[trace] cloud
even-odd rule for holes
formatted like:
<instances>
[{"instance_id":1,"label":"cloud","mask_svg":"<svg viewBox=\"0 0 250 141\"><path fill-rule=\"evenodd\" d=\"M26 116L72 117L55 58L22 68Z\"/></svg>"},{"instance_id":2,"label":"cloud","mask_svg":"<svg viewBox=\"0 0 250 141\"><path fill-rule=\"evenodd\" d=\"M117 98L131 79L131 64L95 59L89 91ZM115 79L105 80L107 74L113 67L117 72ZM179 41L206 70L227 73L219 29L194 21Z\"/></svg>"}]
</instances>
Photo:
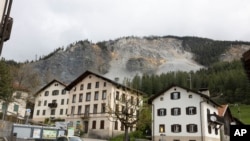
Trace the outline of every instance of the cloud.
<instances>
[{"instance_id":1,"label":"cloud","mask_svg":"<svg viewBox=\"0 0 250 141\"><path fill-rule=\"evenodd\" d=\"M36 56L41 56L46 55L59 47L68 45L73 42L86 39L95 42L113 39L126 36L148 36L152 35L163 36L167 35L188 36L197 36L209 38L217 40L240 40L249 41L250 39L250 10L250 1L246 0L237 1L237 0L157 0L69 0L62 0L58 1L54 0L19 0L13 2L11 15L14 19L14 23L10 40L6 41L1 55L7 59L12 59L17 61L34 60Z\"/></svg>"}]
</instances>

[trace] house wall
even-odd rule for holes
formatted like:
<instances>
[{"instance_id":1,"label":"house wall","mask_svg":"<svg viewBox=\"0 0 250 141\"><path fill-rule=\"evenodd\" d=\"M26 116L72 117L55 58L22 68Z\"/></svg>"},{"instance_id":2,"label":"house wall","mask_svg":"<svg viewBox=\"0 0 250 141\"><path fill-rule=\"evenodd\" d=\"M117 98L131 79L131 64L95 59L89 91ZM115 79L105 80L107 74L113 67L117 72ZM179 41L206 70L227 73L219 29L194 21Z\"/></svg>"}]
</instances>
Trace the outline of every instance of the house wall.
<instances>
[{"instance_id":1,"label":"house wall","mask_svg":"<svg viewBox=\"0 0 250 141\"><path fill-rule=\"evenodd\" d=\"M157 141L162 138L168 140L174 140L174 139L182 141L191 140L195 140L197 141L202 140L204 141L212 139L215 140L219 140L220 135L208 134L207 128L208 126L207 117L207 109L210 109L210 113L216 112L217 114L216 107L212 104L206 101L198 94L191 92L179 87L173 87L161 94L152 101L153 120L152 125L153 131L152 136L153 134L153 140ZM197 132L191 133L187 132L187 124L193 124L197 125ZM192 115L186 115L186 108L191 106L192 107L196 107L196 114ZM171 131L172 124L179 124L181 127L181 132L176 133ZM157 109L161 108L165 108L167 110L167 114L164 116L158 116ZM180 115L171 115L171 108L180 108L181 112ZM180 99L171 99L171 92L180 92ZM160 127L159 129L160 124L165 125L165 132L160 132Z\"/></svg>"},{"instance_id":2,"label":"house wall","mask_svg":"<svg viewBox=\"0 0 250 141\"><path fill-rule=\"evenodd\" d=\"M26 100L28 96L28 93L23 91L16 91L13 93L13 97L15 97L14 100L14 102L12 102L8 105L7 114L8 115L13 115L17 116L20 119L24 119L26 111ZM2 107L3 101L1 101L0 104L1 105L0 108L0 112L2 112ZM18 111L14 111L17 110L13 107L18 106ZM18 94L18 98L17 96Z\"/></svg>"},{"instance_id":3,"label":"house wall","mask_svg":"<svg viewBox=\"0 0 250 141\"><path fill-rule=\"evenodd\" d=\"M128 99L133 95L134 99L136 99L137 95L128 90L124 90L118 87L114 84L106 80L90 74L82 80L77 83L74 88L70 90L69 102L69 106L68 106L70 117L67 118L67 121L73 121L76 128L76 122L79 121L82 126L81 127L82 130L87 132L86 136L92 137L103 138L108 138L125 132L121 130L121 124L118 120L118 129L114 130L115 123L111 116L108 112L108 108L114 110L116 101L115 99L116 95L116 92L119 92L120 96L124 93ZM101 121L104 121L104 129L100 129ZM105 104L105 113L102 112L102 104ZM80 94L83 94L82 102L79 102ZM94 113L94 105L97 105L97 111L98 112ZM93 121L96 121L95 129L93 129ZM90 93L90 100L87 99L87 93ZM95 95L98 91L98 99L95 99ZM106 91L106 95L104 99L103 94L104 91ZM89 107L89 111L86 110L86 105L90 106ZM84 127L86 122L88 122L88 127ZM76 108L72 113L72 106ZM88 89L88 85L92 85L90 89ZM79 112L79 106L81 106L81 110ZM75 94L75 103L73 98ZM96 88L97 83L100 84ZM89 114L86 117L86 112ZM81 86L83 88L81 91ZM139 98L142 99L142 97Z\"/></svg>"},{"instance_id":4,"label":"house wall","mask_svg":"<svg viewBox=\"0 0 250 141\"><path fill-rule=\"evenodd\" d=\"M33 120L39 122L44 122L45 119L51 117L65 119L67 116L67 111L68 105L67 103L69 96L68 92L64 93L66 94L62 94L62 90L66 87L65 86L55 81L55 82L39 93L37 95L35 99L35 103L33 115ZM53 100L56 100L57 106L55 109L55 114L53 115L51 115L51 109L48 105L50 102L51 104ZM57 95L52 95L52 92L55 90L59 90L59 94ZM49 92L48 96L45 96L45 92L47 91ZM61 115L60 113L60 109L63 109L63 113ZM62 101L63 99L64 103L62 105ZM45 109L45 114L43 114L43 112ZM40 107L39 105L40 102ZM39 115L38 113L39 110Z\"/></svg>"}]
</instances>

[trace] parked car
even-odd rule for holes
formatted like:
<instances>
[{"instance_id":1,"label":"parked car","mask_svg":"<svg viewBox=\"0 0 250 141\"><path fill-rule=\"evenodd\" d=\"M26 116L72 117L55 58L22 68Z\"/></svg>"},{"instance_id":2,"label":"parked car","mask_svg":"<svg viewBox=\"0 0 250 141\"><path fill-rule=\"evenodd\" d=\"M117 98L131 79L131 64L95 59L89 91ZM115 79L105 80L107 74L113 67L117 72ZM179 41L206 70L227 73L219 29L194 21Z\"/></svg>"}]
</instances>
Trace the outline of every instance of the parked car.
<instances>
[{"instance_id":1,"label":"parked car","mask_svg":"<svg viewBox=\"0 0 250 141\"><path fill-rule=\"evenodd\" d=\"M83 141L80 137L76 136L59 136L61 137L57 137L56 141Z\"/></svg>"}]
</instances>

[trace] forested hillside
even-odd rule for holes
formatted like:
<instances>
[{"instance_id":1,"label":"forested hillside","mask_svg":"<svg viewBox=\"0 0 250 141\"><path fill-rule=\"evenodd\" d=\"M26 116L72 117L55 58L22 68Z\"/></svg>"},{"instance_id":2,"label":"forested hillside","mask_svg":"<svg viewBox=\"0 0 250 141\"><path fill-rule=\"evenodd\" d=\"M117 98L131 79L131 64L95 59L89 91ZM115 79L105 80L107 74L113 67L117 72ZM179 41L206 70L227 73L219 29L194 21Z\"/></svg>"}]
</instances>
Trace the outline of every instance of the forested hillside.
<instances>
[{"instance_id":1,"label":"forested hillside","mask_svg":"<svg viewBox=\"0 0 250 141\"><path fill-rule=\"evenodd\" d=\"M145 74L142 76L135 76L132 81L128 80L124 82L136 89L138 89L146 93L150 96L156 94L163 89L174 83L185 87L193 89L198 91L201 88L208 88L210 91L211 98L222 104L225 103L239 103L250 104L250 84L248 80L244 69L241 61L235 61L231 62L220 62L213 65L206 69L202 69L196 72L172 72L164 73L160 75L149 75Z\"/></svg>"}]
</instances>

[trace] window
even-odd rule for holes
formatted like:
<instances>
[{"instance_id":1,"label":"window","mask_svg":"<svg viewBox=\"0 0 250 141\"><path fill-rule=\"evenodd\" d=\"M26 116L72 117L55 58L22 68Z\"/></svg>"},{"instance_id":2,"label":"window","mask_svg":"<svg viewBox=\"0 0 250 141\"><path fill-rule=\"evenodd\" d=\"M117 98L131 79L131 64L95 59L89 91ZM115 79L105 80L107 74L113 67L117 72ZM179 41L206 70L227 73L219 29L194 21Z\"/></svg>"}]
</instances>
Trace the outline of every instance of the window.
<instances>
[{"instance_id":1,"label":"window","mask_svg":"<svg viewBox=\"0 0 250 141\"><path fill-rule=\"evenodd\" d=\"M126 98L125 94L123 92L122 97L122 102L125 102Z\"/></svg>"},{"instance_id":2,"label":"window","mask_svg":"<svg viewBox=\"0 0 250 141\"><path fill-rule=\"evenodd\" d=\"M67 99L67 105L69 103L69 99Z\"/></svg>"},{"instance_id":3,"label":"window","mask_svg":"<svg viewBox=\"0 0 250 141\"><path fill-rule=\"evenodd\" d=\"M79 94L79 102L82 102L83 100L83 94L81 94L83 93Z\"/></svg>"},{"instance_id":4,"label":"window","mask_svg":"<svg viewBox=\"0 0 250 141\"><path fill-rule=\"evenodd\" d=\"M98 100L99 92L100 91L95 91L94 100Z\"/></svg>"},{"instance_id":5,"label":"window","mask_svg":"<svg viewBox=\"0 0 250 141\"><path fill-rule=\"evenodd\" d=\"M187 97L192 98L192 95L191 94Z\"/></svg>"},{"instance_id":6,"label":"window","mask_svg":"<svg viewBox=\"0 0 250 141\"><path fill-rule=\"evenodd\" d=\"M85 105L85 115L87 115L88 117L90 110L90 105Z\"/></svg>"},{"instance_id":7,"label":"window","mask_svg":"<svg viewBox=\"0 0 250 141\"><path fill-rule=\"evenodd\" d=\"M82 110L82 106L78 106L78 110L77 114L80 115Z\"/></svg>"},{"instance_id":8,"label":"window","mask_svg":"<svg viewBox=\"0 0 250 141\"><path fill-rule=\"evenodd\" d=\"M21 92L16 92L16 96L15 97L16 99L20 99L21 97Z\"/></svg>"},{"instance_id":9,"label":"window","mask_svg":"<svg viewBox=\"0 0 250 141\"><path fill-rule=\"evenodd\" d=\"M100 123L100 129L104 129L104 120L101 120Z\"/></svg>"},{"instance_id":10,"label":"window","mask_svg":"<svg viewBox=\"0 0 250 141\"><path fill-rule=\"evenodd\" d=\"M71 115L74 115L75 106L72 106L71 109Z\"/></svg>"},{"instance_id":11,"label":"window","mask_svg":"<svg viewBox=\"0 0 250 141\"><path fill-rule=\"evenodd\" d=\"M38 106L41 106L41 101L38 101Z\"/></svg>"},{"instance_id":12,"label":"window","mask_svg":"<svg viewBox=\"0 0 250 141\"><path fill-rule=\"evenodd\" d=\"M58 86L58 83L55 83L54 86Z\"/></svg>"},{"instance_id":13,"label":"window","mask_svg":"<svg viewBox=\"0 0 250 141\"><path fill-rule=\"evenodd\" d=\"M64 99L61 99L61 105L64 105Z\"/></svg>"},{"instance_id":14,"label":"window","mask_svg":"<svg viewBox=\"0 0 250 141\"><path fill-rule=\"evenodd\" d=\"M125 124L121 123L121 131L124 131L124 125Z\"/></svg>"},{"instance_id":15,"label":"window","mask_svg":"<svg viewBox=\"0 0 250 141\"><path fill-rule=\"evenodd\" d=\"M61 93L62 95L66 94L66 90L62 90Z\"/></svg>"},{"instance_id":16,"label":"window","mask_svg":"<svg viewBox=\"0 0 250 141\"><path fill-rule=\"evenodd\" d=\"M63 115L63 109L60 109L60 115Z\"/></svg>"},{"instance_id":17,"label":"window","mask_svg":"<svg viewBox=\"0 0 250 141\"><path fill-rule=\"evenodd\" d=\"M103 86L106 87L106 83L105 81Z\"/></svg>"},{"instance_id":18,"label":"window","mask_svg":"<svg viewBox=\"0 0 250 141\"><path fill-rule=\"evenodd\" d=\"M211 134L212 130L212 129L211 125L208 125L208 133Z\"/></svg>"},{"instance_id":19,"label":"window","mask_svg":"<svg viewBox=\"0 0 250 141\"><path fill-rule=\"evenodd\" d=\"M56 100L52 100L52 103L56 103Z\"/></svg>"},{"instance_id":20,"label":"window","mask_svg":"<svg viewBox=\"0 0 250 141\"><path fill-rule=\"evenodd\" d=\"M171 99L176 100L176 99L180 99L180 92L172 92L171 95Z\"/></svg>"},{"instance_id":21,"label":"window","mask_svg":"<svg viewBox=\"0 0 250 141\"><path fill-rule=\"evenodd\" d=\"M186 110L186 114L189 115L194 115L198 112L196 112L196 107L190 106L192 107L187 107Z\"/></svg>"},{"instance_id":22,"label":"window","mask_svg":"<svg viewBox=\"0 0 250 141\"><path fill-rule=\"evenodd\" d=\"M53 96L59 95L59 90L53 90L52 93Z\"/></svg>"},{"instance_id":23,"label":"window","mask_svg":"<svg viewBox=\"0 0 250 141\"><path fill-rule=\"evenodd\" d=\"M84 89L84 85L82 83L80 86L80 90L83 90Z\"/></svg>"},{"instance_id":24,"label":"window","mask_svg":"<svg viewBox=\"0 0 250 141\"><path fill-rule=\"evenodd\" d=\"M165 125L164 124L160 124L159 127L159 133L164 133L165 131Z\"/></svg>"},{"instance_id":25,"label":"window","mask_svg":"<svg viewBox=\"0 0 250 141\"><path fill-rule=\"evenodd\" d=\"M157 110L157 115L160 116L164 116L168 113L167 112L165 108L161 108Z\"/></svg>"},{"instance_id":26,"label":"window","mask_svg":"<svg viewBox=\"0 0 250 141\"><path fill-rule=\"evenodd\" d=\"M173 133L177 133L181 132L181 125L177 124L173 124L172 126L171 124L171 130Z\"/></svg>"},{"instance_id":27,"label":"window","mask_svg":"<svg viewBox=\"0 0 250 141\"><path fill-rule=\"evenodd\" d=\"M56 113L55 109L51 109L51 115L55 115L55 111Z\"/></svg>"},{"instance_id":28,"label":"window","mask_svg":"<svg viewBox=\"0 0 250 141\"><path fill-rule=\"evenodd\" d=\"M88 83L87 85L87 89L91 89L91 83Z\"/></svg>"},{"instance_id":29,"label":"window","mask_svg":"<svg viewBox=\"0 0 250 141\"><path fill-rule=\"evenodd\" d=\"M119 91L116 91L116 100L119 100Z\"/></svg>"},{"instance_id":30,"label":"window","mask_svg":"<svg viewBox=\"0 0 250 141\"><path fill-rule=\"evenodd\" d=\"M74 94L72 99L72 103L75 103L76 101L76 94Z\"/></svg>"},{"instance_id":31,"label":"window","mask_svg":"<svg viewBox=\"0 0 250 141\"><path fill-rule=\"evenodd\" d=\"M49 96L49 91L45 91L45 96Z\"/></svg>"},{"instance_id":32,"label":"window","mask_svg":"<svg viewBox=\"0 0 250 141\"><path fill-rule=\"evenodd\" d=\"M215 128L215 134L218 135L218 130L219 129Z\"/></svg>"},{"instance_id":33,"label":"window","mask_svg":"<svg viewBox=\"0 0 250 141\"><path fill-rule=\"evenodd\" d=\"M40 111L41 110L37 110L36 116L37 115L39 115Z\"/></svg>"},{"instance_id":34,"label":"window","mask_svg":"<svg viewBox=\"0 0 250 141\"><path fill-rule=\"evenodd\" d=\"M48 105L47 104L47 100L44 101L44 106Z\"/></svg>"},{"instance_id":35,"label":"window","mask_svg":"<svg viewBox=\"0 0 250 141\"><path fill-rule=\"evenodd\" d=\"M96 129L96 121L94 121L96 120L92 121L92 129Z\"/></svg>"},{"instance_id":36,"label":"window","mask_svg":"<svg viewBox=\"0 0 250 141\"><path fill-rule=\"evenodd\" d=\"M90 101L91 99L91 93L89 92L87 93L86 94L86 101Z\"/></svg>"},{"instance_id":37,"label":"window","mask_svg":"<svg viewBox=\"0 0 250 141\"><path fill-rule=\"evenodd\" d=\"M192 133L198 132L197 131L197 125L195 124L188 124L187 127L187 132Z\"/></svg>"},{"instance_id":38,"label":"window","mask_svg":"<svg viewBox=\"0 0 250 141\"><path fill-rule=\"evenodd\" d=\"M118 121L115 121L115 125L114 130L118 130Z\"/></svg>"},{"instance_id":39,"label":"window","mask_svg":"<svg viewBox=\"0 0 250 141\"><path fill-rule=\"evenodd\" d=\"M46 110L43 110L43 115L47 114L46 113Z\"/></svg>"},{"instance_id":40,"label":"window","mask_svg":"<svg viewBox=\"0 0 250 141\"><path fill-rule=\"evenodd\" d=\"M101 113L105 113L106 109L105 111L106 107L106 105L107 104L103 103L102 102Z\"/></svg>"},{"instance_id":41,"label":"window","mask_svg":"<svg viewBox=\"0 0 250 141\"><path fill-rule=\"evenodd\" d=\"M165 99L162 97L160 97L160 101L163 101Z\"/></svg>"},{"instance_id":42,"label":"window","mask_svg":"<svg viewBox=\"0 0 250 141\"><path fill-rule=\"evenodd\" d=\"M181 108L172 108L171 111L171 115L175 115L174 116L182 114L181 113Z\"/></svg>"},{"instance_id":43,"label":"window","mask_svg":"<svg viewBox=\"0 0 250 141\"><path fill-rule=\"evenodd\" d=\"M130 100L131 104L132 106L134 103L134 97L132 95Z\"/></svg>"},{"instance_id":44,"label":"window","mask_svg":"<svg viewBox=\"0 0 250 141\"><path fill-rule=\"evenodd\" d=\"M103 90L102 93L102 99L105 100L106 99L106 95L107 91L105 90Z\"/></svg>"},{"instance_id":45,"label":"window","mask_svg":"<svg viewBox=\"0 0 250 141\"><path fill-rule=\"evenodd\" d=\"M68 109L66 109L65 114L66 116L68 113Z\"/></svg>"},{"instance_id":46,"label":"window","mask_svg":"<svg viewBox=\"0 0 250 141\"><path fill-rule=\"evenodd\" d=\"M97 114L98 104L94 104L93 113L93 114Z\"/></svg>"},{"instance_id":47,"label":"window","mask_svg":"<svg viewBox=\"0 0 250 141\"><path fill-rule=\"evenodd\" d=\"M119 112L119 105L117 103L115 107L115 112Z\"/></svg>"},{"instance_id":48,"label":"window","mask_svg":"<svg viewBox=\"0 0 250 141\"><path fill-rule=\"evenodd\" d=\"M96 82L95 87L95 88L99 88L99 82Z\"/></svg>"}]
</instances>

